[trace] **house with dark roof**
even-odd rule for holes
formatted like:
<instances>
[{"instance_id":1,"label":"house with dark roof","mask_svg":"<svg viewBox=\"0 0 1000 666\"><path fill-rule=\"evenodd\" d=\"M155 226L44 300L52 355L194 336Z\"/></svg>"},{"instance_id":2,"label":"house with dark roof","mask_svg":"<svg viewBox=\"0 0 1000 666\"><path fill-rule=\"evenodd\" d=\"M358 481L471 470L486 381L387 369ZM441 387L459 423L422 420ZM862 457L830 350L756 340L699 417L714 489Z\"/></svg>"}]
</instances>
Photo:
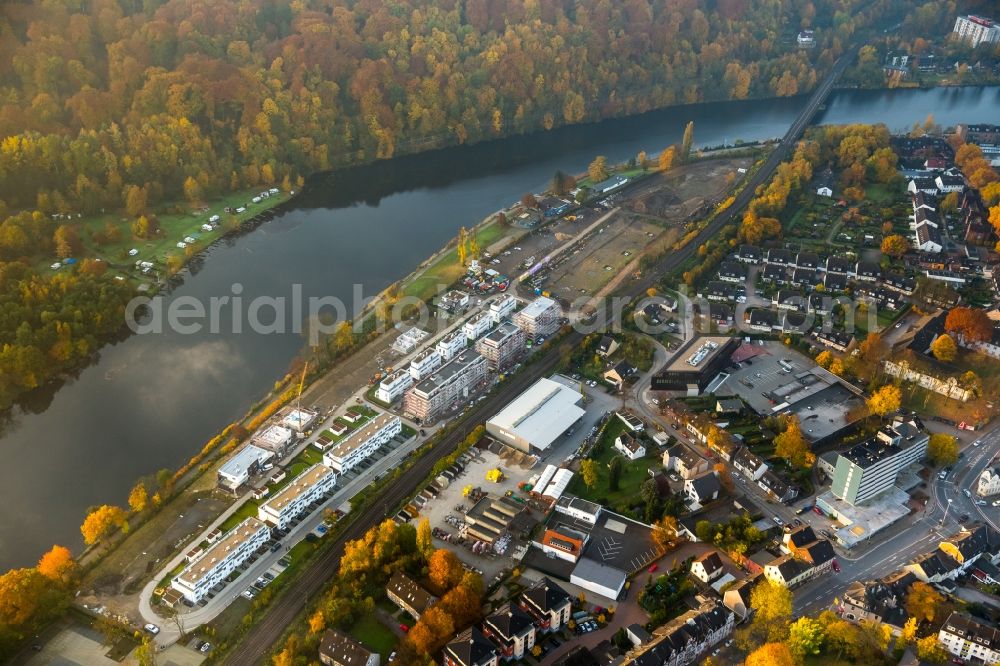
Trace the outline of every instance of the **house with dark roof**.
<instances>
[{"instance_id":1,"label":"house with dark roof","mask_svg":"<svg viewBox=\"0 0 1000 666\"><path fill-rule=\"evenodd\" d=\"M940 230L930 222L921 222L914 229L916 249L926 253L940 253L943 248L943 244Z\"/></svg>"},{"instance_id":2,"label":"house with dark roof","mask_svg":"<svg viewBox=\"0 0 1000 666\"><path fill-rule=\"evenodd\" d=\"M707 314L711 322L720 327L731 326L734 320L733 311L729 305L719 302L710 302L708 305L708 310Z\"/></svg>"},{"instance_id":3,"label":"house with dark roof","mask_svg":"<svg viewBox=\"0 0 1000 666\"><path fill-rule=\"evenodd\" d=\"M745 266L735 261L723 261L718 270L719 279L726 282L735 283L742 283L745 281L747 272Z\"/></svg>"},{"instance_id":4,"label":"house with dark roof","mask_svg":"<svg viewBox=\"0 0 1000 666\"><path fill-rule=\"evenodd\" d=\"M782 311L782 318L781 329L783 333L795 334L799 335L807 333L810 327L810 323L808 314L790 311Z\"/></svg>"},{"instance_id":5,"label":"house with dark roof","mask_svg":"<svg viewBox=\"0 0 1000 666\"><path fill-rule=\"evenodd\" d=\"M598 343L597 350L596 349L597 354L603 357L607 357L613 354L618 349L619 345L617 341L611 335L604 335Z\"/></svg>"},{"instance_id":6,"label":"house with dark roof","mask_svg":"<svg viewBox=\"0 0 1000 666\"><path fill-rule=\"evenodd\" d=\"M519 599L519 607L533 617L537 631L550 632L557 631L569 621L571 602L570 597L564 590L547 578L543 578L522 593Z\"/></svg>"},{"instance_id":7,"label":"house with dark roof","mask_svg":"<svg viewBox=\"0 0 1000 666\"><path fill-rule=\"evenodd\" d=\"M772 470L767 470L757 481L758 486L774 499L780 502L785 503L795 498L798 494L796 490L777 476Z\"/></svg>"},{"instance_id":8,"label":"house with dark roof","mask_svg":"<svg viewBox=\"0 0 1000 666\"><path fill-rule=\"evenodd\" d=\"M803 268L796 268L791 273L788 283L792 286L800 288L805 288L812 289L819 281L818 273L815 269Z\"/></svg>"},{"instance_id":9,"label":"house with dark roof","mask_svg":"<svg viewBox=\"0 0 1000 666\"><path fill-rule=\"evenodd\" d=\"M666 450L661 457L665 469L674 471L685 480L706 473L710 468L709 461L683 443L679 442Z\"/></svg>"},{"instance_id":10,"label":"house with dark roof","mask_svg":"<svg viewBox=\"0 0 1000 666\"><path fill-rule=\"evenodd\" d=\"M768 264L759 272L759 277L762 282L768 284L784 284L788 279L788 268L782 265Z\"/></svg>"},{"instance_id":11,"label":"house with dark roof","mask_svg":"<svg viewBox=\"0 0 1000 666\"><path fill-rule=\"evenodd\" d=\"M961 572L965 572L978 558L989 552L989 535L988 528L985 524L977 523L968 526L958 533L939 544L939 549L959 563Z\"/></svg>"},{"instance_id":12,"label":"house with dark roof","mask_svg":"<svg viewBox=\"0 0 1000 666\"><path fill-rule=\"evenodd\" d=\"M965 188L965 181L963 177L959 175L940 174L935 179L935 184L939 192L943 193L960 192Z\"/></svg>"},{"instance_id":13,"label":"house with dark roof","mask_svg":"<svg viewBox=\"0 0 1000 666\"><path fill-rule=\"evenodd\" d=\"M808 295L807 302L807 312L824 316L830 314L834 301L832 296L819 292L815 292Z\"/></svg>"},{"instance_id":14,"label":"house with dark roof","mask_svg":"<svg viewBox=\"0 0 1000 666\"><path fill-rule=\"evenodd\" d=\"M729 587L723 594L723 603L728 609L732 611L741 622L747 619L752 611L750 596L752 589L758 582L756 577L742 579Z\"/></svg>"},{"instance_id":15,"label":"house with dark roof","mask_svg":"<svg viewBox=\"0 0 1000 666\"><path fill-rule=\"evenodd\" d=\"M825 270L828 273L834 273L846 276L850 273L853 265L850 261L844 258L835 256L831 256L826 259Z\"/></svg>"},{"instance_id":16,"label":"house with dark roof","mask_svg":"<svg viewBox=\"0 0 1000 666\"><path fill-rule=\"evenodd\" d=\"M814 338L818 342L826 347L842 352L846 352L855 339L851 334L841 331L825 331L821 329L814 332Z\"/></svg>"},{"instance_id":17,"label":"house with dark roof","mask_svg":"<svg viewBox=\"0 0 1000 666\"><path fill-rule=\"evenodd\" d=\"M877 282L881 276L881 266L876 262L862 260L856 263L855 271L856 279L860 281L871 282Z\"/></svg>"},{"instance_id":18,"label":"house with dark roof","mask_svg":"<svg viewBox=\"0 0 1000 666\"><path fill-rule=\"evenodd\" d=\"M717 551L711 550L703 554L694 560L691 566L691 574L697 579L706 584L720 577L724 572L723 563Z\"/></svg>"},{"instance_id":19,"label":"house with dark roof","mask_svg":"<svg viewBox=\"0 0 1000 666\"><path fill-rule=\"evenodd\" d=\"M912 276L887 273L883 278L883 285L887 288L901 293L905 295L912 295L916 287L916 279Z\"/></svg>"},{"instance_id":20,"label":"house with dark roof","mask_svg":"<svg viewBox=\"0 0 1000 666\"><path fill-rule=\"evenodd\" d=\"M801 292L794 290L785 290L783 289L776 292L772 299L772 305L779 309L796 311L805 310L806 298Z\"/></svg>"},{"instance_id":21,"label":"house with dark roof","mask_svg":"<svg viewBox=\"0 0 1000 666\"><path fill-rule=\"evenodd\" d=\"M445 666L498 666L499 662L497 651L492 642L476 627L470 627L460 634L447 644L443 652L443 659Z\"/></svg>"},{"instance_id":22,"label":"house with dark roof","mask_svg":"<svg viewBox=\"0 0 1000 666\"><path fill-rule=\"evenodd\" d=\"M603 373L602 378L607 382L615 386L616 388L621 389L625 382L637 372L637 369L624 360L621 360L608 370Z\"/></svg>"},{"instance_id":23,"label":"house with dark roof","mask_svg":"<svg viewBox=\"0 0 1000 666\"><path fill-rule=\"evenodd\" d=\"M725 302L732 301L736 295L736 291L733 284L719 280L714 280L708 282L703 289L699 290L698 297L713 301Z\"/></svg>"},{"instance_id":24,"label":"house with dark roof","mask_svg":"<svg viewBox=\"0 0 1000 666\"><path fill-rule=\"evenodd\" d=\"M653 631L654 638L652 642L636 647L626 655L624 666L682 666L692 663L696 658L727 638L732 633L735 616L730 610L716 601L706 601L697 609L688 611Z\"/></svg>"},{"instance_id":25,"label":"house with dark roof","mask_svg":"<svg viewBox=\"0 0 1000 666\"><path fill-rule=\"evenodd\" d=\"M847 288L848 282L847 274L829 272L824 275L822 283L826 292L842 292Z\"/></svg>"},{"instance_id":26,"label":"house with dark roof","mask_svg":"<svg viewBox=\"0 0 1000 666\"><path fill-rule=\"evenodd\" d=\"M741 563L751 575L762 575L764 571L765 566L775 560L778 557L763 548L748 555L743 556Z\"/></svg>"},{"instance_id":27,"label":"house with dark roof","mask_svg":"<svg viewBox=\"0 0 1000 666\"><path fill-rule=\"evenodd\" d=\"M754 453L747 447L741 447L733 457L732 463L735 469L746 477L754 481L759 480L769 468L763 458Z\"/></svg>"},{"instance_id":28,"label":"house with dark roof","mask_svg":"<svg viewBox=\"0 0 1000 666\"><path fill-rule=\"evenodd\" d=\"M436 602L437 598L428 592L407 574L396 572L390 578L386 587L386 593L390 601L413 617L418 619L425 610Z\"/></svg>"},{"instance_id":29,"label":"house with dark roof","mask_svg":"<svg viewBox=\"0 0 1000 666\"><path fill-rule=\"evenodd\" d=\"M760 309L754 309L745 314L749 327L753 330L764 332L772 332L778 325L777 314L770 310Z\"/></svg>"},{"instance_id":30,"label":"house with dark roof","mask_svg":"<svg viewBox=\"0 0 1000 666\"><path fill-rule=\"evenodd\" d=\"M959 657L967 663L1000 664L1000 630L995 625L985 623L971 616L953 611L938 631L938 641L948 653Z\"/></svg>"},{"instance_id":31,"label":"house with dark roof","mask_svg":"<svg viewBox=\"0 0 1000 666\"><path fill-rule=\"evenodd\" d=\"M359 643L341 632L333 629L327 629L323 634L320 640L319 651L319 661L326 666L379 666L380 656L378 652L369 650Z\"/></svg>"},{"instance_id":32,"label":"house with dark roof","mask_svg":"<svg viewBox=\"0 0 1000 666\"><path fill-rule=\"evenodd\" d=\"M721 414L738 414L742 412L744 408L743 402L737 397L733 398L721 398L717 399L715 409L716 413Z\"/></svg>"},{"instance_id":33,"label":"house with dark roof","mask_svg":"<svg viewBox=\"0 0 1000 666\"><path fill-rule=\"evenodd\" d=\"M916 194L917 192L921 192L935 196L938 194L939 190L934 179L929 177L918 177L910 180L907 187L907 191L911 194Z\"/></svg>"},{"instance_id":34,"label":"house with dark roof","mask_svg":"<svg viewBox=\"0 0 1000 666\"><path fill-rule=\"evenodd\" d=\"M898 570L880 579L867 581L852 581L844 592L842 603L845 609L842 617L854 622L868 621L888 625L896 635L901 631L908 618L904 605L911 586L918 579L910 572Z\"/></svg>"},{"instance_id":35,"label":"house with dark roof","mask_svg":"<svg viewBox=\"0 0 1000 666\"><path fill-rule=\"evenodd\" d=\"M747 264L756 265L761 262L762 254L761 250L758 246L745 244L739 246L735 256L737 260Z\"/></svg>"},{"instance_id":36,"label":"house with dark roof","mask_svg":"<svg viewBox=\"0 0 1000 666\"><path fill-rule=\"evenodd\" d=\"M789 267L793 267L795 263L794 254L789 250L778 248L773 248L766 251L766 263L774 265Z\"/></svg>"},{"instance_id":37,"label":"house with dark roof","mask_svg":"<svg viewBox=\"0 0 1000 666\"><path fill-rule=\"evenodd\" d=\"M912 195L912 206L914 211L921 209L936 211L938 207L938 202L937 198L924 192L918 192Z\"/></svg>"},{"instance_id":38,"label":"house with dark roof","mask_svg":"<svg viewBox=\"0 0 1000 666\"><path fill-rule=\"evenodd\" d=\"M956 577L961 565L946 553L940 549L919 555L902 568L911 573L919 580L930 583L938 583Z\"/></svg>"},{"instance_id":39,"label":"house with dark roof","mask_svg":"<svg viewBox=\"0 0 1000 666\"><path fill-rule=\"evenodd\" d=\"M622 433L614 440L614 448L630 460L634 461L645 456L646 449L642 441L627 433Z\"/></svg>"},{"instance_id":40,"label":"house with dark roof","mask_svg":"<svg viewBox=\"0 0 1000 666\"><path fill-rule=\"evenodd\" d=\"M818 254L810 251L801 251L796 254L794 265L796 269L817 270L820 265L820 260Z\"/></svg>"},{"instance_id":41,"label":"house with dark roof","mask_svg":"<svg viewBox=\"0 0 1000 666\"><path fill-rule=\"evenodd\" d=\"M684 494L691 502L692 506L696 509L713 500L718 499L721 485L715 472L710 471L701 475L685 480L684 487Z\"/></svg>"},{"instance_id":42,"label":"house with dark roof","mask_svg":"<svg viewBox=\"0 0 1000 666\"><path fill-rule=\"evenodd\" d=\"M533 618L518 607L508 602L486 618L482 626L483 634L497 645L501 657L506 660L523 658L535 644L536 632Z\"/></svg>"},{"instance_id":43,"label":"house with dark roof","mask_svg":"<svg viewBox=\"0 0 1000 666\"><path fill-rule=\"evenodd\" d=\"M809 580L814 574L814 568L809 564L790 555L785 555L767 564L764 568L764 575L767 579L784 586L790 588Z\"/></svg>"}]
</instances>

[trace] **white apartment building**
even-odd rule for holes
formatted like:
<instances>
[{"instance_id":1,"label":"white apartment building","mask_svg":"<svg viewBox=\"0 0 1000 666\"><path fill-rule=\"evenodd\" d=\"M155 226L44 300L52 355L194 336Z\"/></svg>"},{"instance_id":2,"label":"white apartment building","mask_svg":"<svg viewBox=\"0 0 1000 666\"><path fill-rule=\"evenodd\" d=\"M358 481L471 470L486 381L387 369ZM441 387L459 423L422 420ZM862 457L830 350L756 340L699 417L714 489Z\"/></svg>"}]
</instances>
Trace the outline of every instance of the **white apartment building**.
<instances>
[{"instance_id":1,"label":"white apartment building","mask_svg":"<svg viewBox=\"0 0 1000 666\"><path fill-rule=\"evenodd\" d=\"M985 497L1000 493L1000 466L991 466L983 470L978 480L977 492L980 496Z\"/></svg>"},{"instance_id":2,"label":"white apartment building","mask_svg":"<svg viewBox=\"0 0 1000 666\"><path fill-rule=\"evenodd\" d=\"M431 373L442 365L442 357L435 348L426 348L419 353L410 361L409 372L414 380L420 380L426 377Z\"/></svg>"},{"instance_id":3,"label":"white apartment building","mask_svg":"<svg viewBox=\"0 0 1000 666\"><path fill-rule=\"evenodd\" d=\"M1000 663L1000 629L984 624L968 615L953 612L939 630L938 640L949 653L958 657L966 663L975 663L996 664Z\"/></svg>"},{"instance_id":4,"label":"white apartment building","mask_svg":"<svg viewBox=\"0 0 1000 666\"><path fill-rule=\"evenodd\" d=\"M244 562L270 539L270 528L255 517L249 517L227 533L227 534L200 557L190 564L177 576L171 581L171 587L181 593L187 601L197 605L217 585L222 582L239 566Z\"/></svg>"},{"instance_id":5,"label":"white apartment building","mask_svg":"<svg viewBox=\"0 0 1000 666\"><path fill-rule=\"evenodd\" d=\"M308 505L321 497L335 486L337 476L335 472L324 464L317 463L298 476L266 502L258 508L258 519L281 530L287 528L293 519L305 510Z\"/></svg>"},{"instance_id":6,"label":"white apartment building","mask_svg":"<svg viewBox=\"0 0 1000 666\"><path fill-rule=\"evenodd\" d=\"M391 403L403 395L406 390L413 384L414 380L408 369L399 369L388 375L380 382L378 390L376 392L376 398L385 403Z\"/></svg>"},{"instance_id":7,"label":"white apartment building","mask_svg":"<svg viewBox=\"0 0 1000 666\"><path fill-rule=\"evenodd\" d=\"M447 362L467 348L467 338L461 330L455 330L443 337L436 345L436 349L442 360Z\"/></svg>"},{"instance_id":8,"label":"white apartment building","mask_svg":"<svg viewBox=\"0 0 1000 666\"><path fill-rule=\"evenodd\" d=\"M919 461L925 456L929 437L911 424L902 423L890 426L879 432L878 437L859 444L838 455L832 482L832 493L852 505L861 504L879 495L893 486L900 471L910 465Z\"/></svg>"},{"instance_id":9,"label":"white apartment building","mask_svg":"<svg viewBox=\"0 0 1000 666\"><path fill-rule=\"evenodd\" d=\"M250 476L258 472L263 465L273 458L275 454L271 451L252 444L248 444L238 451L224 464L220 468L218 472L218 482L221 487L231 491L235 491L249 480Z\"/></svg>"},{"instance_id":10,"label":"white apartment building","mask_svg":"<svg viewBox=\"0 0 1000 666\"><path fill-rule=\"evenodd\" d=\"M381 447L402 431L402 424L399 417L391 414L383 413L374 418L363 427L353 433L324 453L323 463L340 474L346 473Z\"/></svg>"},{"instance_id":11,"label":"white apartment building","mask_svg":"<svg viewBox=\"0 0 1000 666\"><path fill-rule=\"evenodd\" d=\"M488 312L480 312L469 319L462 327L462 331L467 339L471 341L475 340L483 335L491 329L494 323Z\"/></svg>"},{"instance_id":12,"label":"white apartment building","mask_svg":"<svg viewBox=\"0 0 1000 666\"><path fill-rule=\"evenodd\" d=\"M486 377L488 366L486 358L473 351L466 351L442 367L433 374L409 389L404 396L404 410L415 418L427 421L435 419L447 408L461 399L467 398L471 389Z\"/></svg>"},{"instance_id":13,"label":"white apartment building","mask_svg":"<svg viewBox=\"0 0 1000 666\"><path fill-rule=\"evenodd\" d=\"M527 336L533 339L539 336L549 336L558 329L558 323L562 313L561 308L555 300L543 296L536 299L514 315L513 323L523 330Z\"/></svg>"},{"instance_id":14,"label":"white apartment building","mask_svg":"<svg viewBox=\"0 0 1000 666\"><path fill-rule=\"evenodd\" d=\"M991 44L1000 43L1000 27L990 19L973 15L957 17L953 30L954 34L974 47L984 43Z\"/></svg>"},{"instance_id":15,"label":"white apartment building","mask_svg":"<svg viewBox=\"0 0 1000 666\"><path fill-rule=\"evenodd\" d=\"M505 322L489 333L476 341L475 349L488 360L490 369L494 371L507 368L520 358L525 349L526 338L523 331L509 322Z\"/></svg>"},{"instance_id":16,"label":"white apartment building","mask_svg":"<svg viewBox=\"0 0 1000 666\"><path fill-rule=\"evenodd\" d=\"M490 316L494 324L499 324L501 321L510 317L516 308L518 300L513 295L505 294L491 302L489 310Z\"/></svg>"}]
</instances>

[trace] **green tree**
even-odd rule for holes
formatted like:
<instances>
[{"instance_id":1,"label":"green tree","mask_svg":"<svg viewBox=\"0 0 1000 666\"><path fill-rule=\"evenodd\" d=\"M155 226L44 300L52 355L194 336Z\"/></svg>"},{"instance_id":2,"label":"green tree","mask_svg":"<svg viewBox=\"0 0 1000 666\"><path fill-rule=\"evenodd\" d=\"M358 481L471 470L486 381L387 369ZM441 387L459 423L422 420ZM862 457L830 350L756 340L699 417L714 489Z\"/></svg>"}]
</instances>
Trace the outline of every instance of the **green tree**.
<instances>
[{"instance_id":1,"label":"green tree","mask_svg":"<svg viewBox=\"0 0 1000 666\"><path fill-rule=\"evenodd\" d=\"M591 459L585 459L581 461L580 469L581 477L584 483L589 489L593 489L596 485L599 477L599 466L597 462Z\"/></svg>"}]
</instances>

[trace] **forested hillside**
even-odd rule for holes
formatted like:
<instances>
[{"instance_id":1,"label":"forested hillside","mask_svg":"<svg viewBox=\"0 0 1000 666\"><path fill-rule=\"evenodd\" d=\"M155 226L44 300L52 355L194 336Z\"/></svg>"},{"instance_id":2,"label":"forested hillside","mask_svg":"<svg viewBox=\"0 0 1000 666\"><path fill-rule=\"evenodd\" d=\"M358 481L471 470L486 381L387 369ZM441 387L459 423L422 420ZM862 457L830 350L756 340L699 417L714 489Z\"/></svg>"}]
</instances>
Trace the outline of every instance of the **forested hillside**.
<instances>
[{"instance_id":1,"label":"forested hillside","mask_svg":"<svg viewBox=\"0 0 1000 666\"><path fill-rule=\"evenodd\" d=\"M50 260L80 256L86 238L98 246L146 236L160 212L183 210L229 190L282 183L286 190L314 171L451 144L476 141L691 102L806 92L859 31L900 13L909 3L904 0L295 0L21 0L0 6L0 407L85 359L121 326L128 285L113 279L104 262L87 259L50 277L38 273ZM121 213L102 227L83 227L78 218L102 211ZM795 37L802 28L816 29L816 48L799 50Z\"/></svg>"},{"instance_id":2,"label":"forested hillside","mask_svg":"<svg viewBox=\"0 0 1000 666\"><path fill-rule=\"evenodd\" d=\"M338 165L448 144L472 141L697 101L794 94L808 90L853 32L898 2L858 0L596 0L360 0L39 0L4 3L0 34L0 197L12 208L36 208L44 212L91 212L104 207L122 207L131 187L145 188L148 204L184 196L193 200L234 187L267 184ZM816 27L818 48L799 51L794 39L801 27Z\"/></svg>"}]
</instances>

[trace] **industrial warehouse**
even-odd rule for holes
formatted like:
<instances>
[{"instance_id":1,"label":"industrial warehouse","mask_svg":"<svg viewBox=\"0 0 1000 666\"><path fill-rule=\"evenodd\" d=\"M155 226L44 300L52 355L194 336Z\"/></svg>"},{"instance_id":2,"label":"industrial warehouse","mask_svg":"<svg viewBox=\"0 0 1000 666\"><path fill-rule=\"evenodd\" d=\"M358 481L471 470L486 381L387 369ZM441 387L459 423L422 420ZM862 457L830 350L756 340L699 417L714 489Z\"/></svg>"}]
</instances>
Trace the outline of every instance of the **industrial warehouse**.
<instances>
[{"instance_id":1,"label":"industrial warehouse","mask_svg":"<svg viewBox=\"0 0 1000 666\"><path fill-rule=\"evenodd\" d=\"M583 397L578 391L548 378L542 378L518 397L486 423L486 430L500 441L526 453L544 452L560 436L569 429L584 415L585 411L580 405Z\"/></svg>"}]
</instances>

